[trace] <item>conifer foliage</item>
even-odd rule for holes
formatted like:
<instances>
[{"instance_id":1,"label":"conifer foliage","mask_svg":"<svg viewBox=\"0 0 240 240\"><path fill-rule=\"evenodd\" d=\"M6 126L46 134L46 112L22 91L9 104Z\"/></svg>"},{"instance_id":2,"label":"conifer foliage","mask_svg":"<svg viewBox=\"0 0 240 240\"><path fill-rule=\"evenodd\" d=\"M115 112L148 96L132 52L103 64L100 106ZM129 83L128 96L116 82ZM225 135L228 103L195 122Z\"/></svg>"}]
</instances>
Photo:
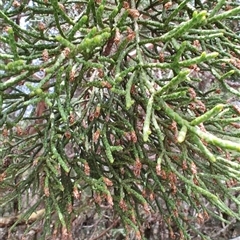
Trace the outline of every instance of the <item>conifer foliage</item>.
<instances>
[{"instance_id":1,"label":"conifer foliage","mask_svg":"<svg viewBox=\"0 0 240 240\"><path fill-rule=\"evenodd\" d=\"M216 218L226 223L232 219L239 219L240 202L238 196L240 176L240 108L238 103L240 70L240 1L222 0L215 1L187 0L91 0L85 1L29 0L1 0L0 5L0 159L0 198L1 226L6 226L11 230L22 223L28 225L27 232L37 226L41 226L37 237L44 239L58 237L64 239L79 238L72 232L74 220L83 214L88 204L102 212L107 211L113 215L113 221L124 228L126 239L147 239L147 230L158 221L164 228L170 239L190 239L194 236L208 237L197 227L210 218ZM162 230L154 234L160 239Z\"/></svg>"}]
</instances>

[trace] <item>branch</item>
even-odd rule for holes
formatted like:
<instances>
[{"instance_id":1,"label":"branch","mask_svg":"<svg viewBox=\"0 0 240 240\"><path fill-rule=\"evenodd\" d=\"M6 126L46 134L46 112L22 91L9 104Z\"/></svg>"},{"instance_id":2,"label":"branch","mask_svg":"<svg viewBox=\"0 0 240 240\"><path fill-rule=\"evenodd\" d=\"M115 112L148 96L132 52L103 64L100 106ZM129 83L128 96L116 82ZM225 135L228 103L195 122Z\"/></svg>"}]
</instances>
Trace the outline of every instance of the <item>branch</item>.
<instances>
[{"instance_id":1,"label":"branch","mask_svg":"<svg viewBox=\"0 0 240 240\"><path fill-rule=\"evenodd\" d=\"M93 240L97 240L101 238L105 235L106 235L107 232L111 230L114 226L117 226L115 225L119 222L119 218L117 219L115 219L111 225L98 236L94 238L90 239Z\"/></svg>"},{"instance_id":2,"label":"branch","mask_svg":"<svg viewBox=\"0 0 240 240\"><path fill-rule=\"evenodd\" d=\"M17 221L22 218L22 214L15 216L4 217L0 217L0 227L7 227L11 226ZM32 223L41 217L42 217L45 212L45 209L41 209L36 212L32 213L28 220L27 221L23 219L20 221L19 221L17 225L22 225Z\"/></svg>"}]
</instances>

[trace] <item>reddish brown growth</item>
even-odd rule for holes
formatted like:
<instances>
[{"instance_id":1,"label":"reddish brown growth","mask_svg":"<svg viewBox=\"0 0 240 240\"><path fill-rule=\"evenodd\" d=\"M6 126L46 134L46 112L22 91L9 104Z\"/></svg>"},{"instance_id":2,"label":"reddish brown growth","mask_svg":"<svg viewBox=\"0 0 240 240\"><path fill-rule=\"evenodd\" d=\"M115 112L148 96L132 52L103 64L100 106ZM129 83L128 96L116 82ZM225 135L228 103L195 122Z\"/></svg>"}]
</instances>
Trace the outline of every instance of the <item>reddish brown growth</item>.
<instances>
[{"instance_id":1,"label":"reddish brown growth","mask_svg":"<svg viewBox=\"0 0 240 240\"><path fill-rule=\"evenodd\" d=\"M95 203L96 203L100 205L102 201L102 199L100 193L95 193L94 195L94 199Z\"/></svg>"},{"instance_id":2,"label":"reddish brown growth","mask_svg":"<svg viewBox=\"0 0 240 240\"><path fill-rule=\"evenodd\" d=\"M171 172L170 172L168 176L168 178L170 182L171 183L175 183L173 184L177 183L177 178L175 173Z\"/></svg>"},{"instance_id":3,"label":"reddish brown growth","mask_svg":"<svg viewBox=\"0 0 240 240\"><path fill-rule=\"evenodd\" d=\"M169 129L174 132L177 131L177 124L174 120L171 124L170 126L169 124Z\"/></svg>"},{"instance_id":4,"label":"reddish brown growth","mask_svg":"<svg viewBox=\"0 0 240 240\"><path fill-rule=\"evenodd\" d=\"M113 200L111 194L110 193L106 195L106 199L109 205L111 206L115 205L113 203Z\"/></svg>"},{"instance_id":5,"label":"reddish brown growth","mask_svg":"<svg viewBox=\"0 0 240 240\"><path fill-rule=\"evenodd\" d=\"M101 133L100 129L98 129L94 132L96 133L93 133L93 142L96 143L97 143L98 140Z\"/></svg>"},{"instance_id":6,"label":"reddish brown growth","mask_svg":"<svg viewBox=\"0 0 240 240\"><path fill-rule=\"evenodd\" d=\"M72 124L75 122L75 118L73 113L71 113L69 117L69 123Z\"/></svg>"},{"instance_id":7,"label":"reddish brown growth","mask_svg":"<svg viewBox=\"0 0 240 240\"><path fill-rule=\"evenodd\" d=\"M42 53L42 58L44 62L47 62L49 58L49 54L47 49L44 49Z\"/></svg>"},{"instance_id":8,"label":"reddish brown growth","mask_svg":"<svg viewBox=\"0 0 240 240\"><path fill-rule=\"evenodd\" d=\"M201 46L201 45L199 41L200 40L194 40L193 43L194 46L198 48Z\"/></svg>"},{"instance_id":9,"label":"reddish brown growth","mask_svg":"<svg viewBox=\"0 0 240 240\"><path fill-rule=\"evenodd\" d=\"M173 212L175 218L178 218L179 214L178 215L178 210L176 209L174 209Z\"/></svg>"},{"instance_id":10,"label":"reddish brown growth","mask_svg":"<svg viewBox=\"0 0 240 240\"><path fill-rule=\"evenodd\" d=\"M127 33L128 33L127 37L128 41L132 41L135 37L136 34L135 33L130 27L127 27Z\"/></svg>"},{"instance_id":11,"label":"reddish brown growth","mask_svg":"<svg viewBox=\"0 0 240 240\"><path fill-rule=\"evenodd\" d=\"M199 182L197 178L196 177L195 175L193 179L194 184L198 186L199 184Z\"/></svg>"},{"instance_id":12,"label":"reddish brown growth","mask_svg":"<svg viewBox=\"0 0 240 240\"><path fill-rule=\"evenodd\" d=\"M18 136L22 136L23 134L23 129L21 127L17 126L16 127L16 132Z\"/></svg>"},{"instance_id":13,"label":"reddish brown growth","mask_svg":"<svg viewBox=\"0 0 240 240\"><path fill-rule=\"evenodd\" d=\"M3 164L1 165L5 168L7 168L11 163L11 158L10 157L5 157L3 160Z\"/></svg>"},{"instance_id":14,"label":"reddish brown growth","mask_svg":"<svg viewBox=\"0 0 240 240\"><path fill-rule=\"evenodd\" d=\"M4 179L5 179L7 175L6 172L2 172L4 173L0 174L0 182L4 181Z\"/></svg>"},{"instance_id":15,"label":"reddish brown growth","mask_svg":"<svg viewBox=\"0 0 240 240\"><path fill-rule=\"evenodd\" d=\"M73 239L72 236L71 232L69 232L69 231L65 226L63 227L62 228L62 240L72 240Z\"/></svg>"},{"instance_id":16,"label":"reddish brown growth","mask_svg":"<svg viewBox=\"0 0 240 240\"><path fill-rule=\"evenodd\" d=\"M237 104L233 104L232 106L235 111L239 114L240 114L240 108Z\"/></svg>"},{"instance_id":17,"label":"reddish brown growth","mask_svg":"<svg viewBox=\"0 0 240 240\"><path fill-rule=\"evenodd\" d=\"M164 4L164 8L167 10L172 7L173 3L170 1Z\"/></svg>"},{"instance_id":18,"label":"reddish brown growth","mask_svg":"<svg viewBox=\"0 0 240 240\"><path fill-rule=\"evenodd\" d=\"M140 15L139 11L136 9L128 9L128 12L130 16L134 18L138 18Z\"/></svg>"},{"instance_id":19,"label":"reddish brown growth","mask_svg":"<svg viewBox=\"0 0 240 240\"><path fill-rule=\"evenodd\" d=\"M128 2L126 1L124 1L123 4L123 8L128 9L130 8L128 7L130 7Z\"/></svg>"},{"instance_id":20,"label":"reddish brown growth","mask_svg":"<svg viewBox=\"0 0 240 240\"><path fill-rule=\"evenodd\" d=\"M73 191L73 195L75 199L80 200L81 198L81 193L76 186L75 188L74 186Z\"/></svg>"},{"instance_id":21,"label":"reddish brown growth","mask_svg":"<svg viewBox=\"0 0 240 240\"><path fill-rule=\"evenodd\" d=\"M2 135L5 137L9 136L8 135L8 129L6 128L4 128L2 132Z\"/></svg>"},{"instance_id":22,"label":"reddish brown growth","mask_svg":"<svg viewBox=\"0 0 240 240\"><path fill-rule=\"evenodd\" d=\"M175 239L176 237L176 236L173 231L174 230L170 229L169 234L169 238L171 239Z\"/></svg>"},{"instance_id":23,"label":"reddish brown growth","mask_svg":"<svg viewBox=\"0 0 240 240\"><path fill-rule=\"evenodd\" d=\"M179 156L178 155L174 155L173 154L172 159L176 161L179 160Z\"/></svg>"},{"instance_id":24,"label":"reddish brown growth","mask_svg":"<svg viewBox=\"0 0 240 240\"><path fill-rule=\"evenodd\" d=\"M170 172L168 176L170 187L172 191L172 194L176 194L177 190L176 184L177 182L177 178L175 174L171 172Z\"/></svg>"},{"instance_id":25,"label":"reddish brown growth","mask_svg":"<svg viewBox=\"0 0 240 240\"><path fill-rule=\"evenodd\" d=\"M120 32L118 28L116 28L114 40L115 44L118 44L121 40L121 36Z\"/></svg>"},{"instance_id":26,"label":"reddish brown growth","mask_svg":"<svg viewBox=\"0 0 240 240\"><path fill-rule=\"evenodd\" d=\"M100 69L96 70L98 71L98 76L99 78L103 78L104 77L104 73L103 69L98 68Z\"/></svg>"},{"instance_id":27,"label":"reddish brown growth","mask_svg":"<svg viewBox=\"0 0 240 240\"><path fill-rule=\"evenodd\" d=\"M197 216L197 220L198 224L202 225L204 222L204 217L202 213L198 213Z\"/></svg>"},{"instance_id":28,"label":"reddish brown growth","mask_svg":"<svg viewBox=\"0 0 240 240\"><path fill-rule=\"evenodd\" d=\"M200 68L196 65L198 64L192 64L194 65L190 65L189 67L191 70L191 72L199 72L200 70Z\"/></svg>"},{"instance_id":29,"label":"reddish brown growth","mask_svg":"<svg viewBox=\"0 0 240 240\"><path fill-rule=\"evenodd\" d=\"M145 211L148 215L150 212L150 208L147 202L146 201L143 205L144 212Z\"/></svg>"},{"instance_id":30,"label":"reddish brown growth","mask_svg":"<svg viewBox=\"0 0 240 240\"><path fill-rule=\"evenodd\" d=\"M142 239L140 231L136 231L135 238L137 240L141 240Z\"/></svg>"},{"instance_id":31,"label":"reddish brown growth","mask_svg":"<svg viewBox=\"0 0 240 240\"><path fill-rule=\"evenodd\" d=\"M131 139L133 143L136 143L137 141L137 136L135 131L133 129L130 134L131 134Z\"/></svg>"},{"instance_id":32,"label":"reddish brown growth","mask_svg":"<svg viewBox=\"0 0 240 240\"><path fill-rule=\"evenodd\" d=\"M156 174L159 176L161 176L161 164L159 162L156 166Z\"/></svg>"},{"instance_id":33,"label":"reddish brown growth","mask_svg":"<svg viewBox=\"0 0 240 240\"><path fill-rule=\"evenodd\" d=\"M45 102L46 101L41 101L37 104L36 113L36 117L39 117L39 119L36 119L36 123L42 123L43 121L43 119L41 118L43 115L43 114L47 108L47 106Z\"/></svg>"},{"instance_id":34,"label":"reddish brown growth","mask_svg":"<svg viewBox=\"0 0 240 240\"><path fill-rule=\"evenodd\" d=\"M193 88L189 88L188 90L188 94L189 94L191 100L195 99L196 97L196 93L194 89Z\"/></svg>"},{"instance_id":35,"label":"reddish brown growth","mask_svg":"<svg viewBox=\"0 0 240 240\"><path fill-rule=\"evenodd\" d=\"M94 119L94 113L90 113L89 116L89 121L91 121L91 123Z\"/></svg>"},{"instance_id":36,"label":"reddish brown growth","mask_svg":"<svg viewBox=\"0 0 240 240\"><path fill-rule=\"evenodd\" d=\"M221 63L221 66L224 70L226 67L226 63Z\"/></svg>"},{"instance_id":37,"label":"reddish brown growth","mask_svg":"<svg viewBox=\"0 0 240 240\"><path fill-rule=\"evenodd\" d=\"M128 210L126 202L125 202L122 198L119 203L119 206L123 211L124 212Z\"/></svg>"},{"instance_id":38,"label":"reddish brown growth","mask_svg":"<svg viewBox=\"0 0 240 240\"><path fill-rule=\"evenodd\" d=\"M69 74L69 80L70 82L74 82L75 78L75 71L73 70L71 70Z\"/></svg>"},{"instance_id":39,"label":"reddish brown growth","mask_svg":"<svg viewBox=\"0 0 240 240\"><path fill-rule=\"evenodd\" d=\"M101 106L99 105L97 105L94 113L94 117L97 118L100 116L101 108Z\"/></svg>"},{"instance_id":40,"label":"reddish brown growth","mask_svg":"<svg viewBox=\"0 0 240 240\"><path fill-rule=\"evenodd\" d=\"M71 51L70 52L70 48L66 47L63 52L64 56L67 57L68 57Z\"/></svg>"},{"instance_id":41,"label":"reddish brown growth","mask_svg":"<svg viewBox=\"0 0 240 240\"><path fill-rule=\"evenodd\" d=\"M165 170L161 170L161 171L160 175L163 180L166 180L167 179L167 175Z\"/></svg>"},{"instance_id":42,"label":"reddish brown growth","mask_svg":"<svg viewBox=\"0 0 240 240\"><path fill-rule=\"evenodd\" d=\"M167 139L170 140L170 144L169 142L170 145L172 140L173 142L177 142L178 133L177 124L174 120L171 124L170 126L169 124L169 129L172 131L174 136L173 135L173 139Z\"/></svg>"},{"instance_id":43,"label":"reddish brown growth","mask_svg":"<svg viewBox=\"0 0 240 240\"><path fill-rule=\"evenodd\" d=\"M20 2L16 0L14 0L12 4L13 7L16 8L21 6Z\"/></svg>"},{"instance_id":44,"label":"reddish brown growth","mask_svg":"<svg viewBox=\"0 0 240 240\"><path fill-rule=\"evenodd\" d=\"M44 31L46 29L46 25L42 22L41 21L38 25L38 29L41 31Z\"/></svg>"},{"instance_id":45,"label":"reddish brown growth","mask_svg":"<svg viewBox=\"0 0 240 240\"><path fill-rule=\"evenodd\" d=\"M206 221L209 220L209 216L207 212L208 211L203 211L203 216Z\"/></svg>"},{"instance_id":46,"label":"reddish brown growth","mask_svg":"<svg viewBox=\"0 0 240 240\"><path fill-rule=\"evenodd\" d=\"M196 100L196 108L201 112L206 112L206 108L203 102L199 100Z\"/></svg>"},{"instance_id":47,"label":"reddish brown growth","mask_svg":"<svg viewBox=\"0 0 240 240\"><path fill-rule=\"evenodd\" d=\"M231 58L230 60L230 64L231 62L236 68L240 69L240 60L237 58Z\"/></svg>"},{"instance_id":48,"label":"reddish brown growth","mask_svg":"<svg viewBox=\"0 0 240 240\"><path fill-rule=\"evenodd\" d=\"M191 162L190 168L193 175L196 175L197 173L197 168L194 162Z\"/></svg>"},{"instance_id":49,"label":"reddish brown growth","mask_svg":"<svg viewBox=\"0 0 240 240\"><path fill-rule=\"evenodd\" d=\"M131 218L132 221L135 225L136 223L136 217L134 213L134 211L132 211Z\"/></svg>"},{"instance_id":50,"label":"reddish brown growth","mask_svg":"<svg viewBox=\"0 0 240 240\"><path fill-rule=\"evenodd\" d=\"M107 177L103 177L103 180L106 185L106 186L111 187L109 186L113 186L113 182L108 178Z\"/></svg>"},{"instance_id":51,"label":"reddish brown growth","mask_svg":"<svg viewBox=\"0 0 240 240\"><path fill-rule=\"evenodd\" d=\"M149 199L150 201L154 201L155 200L155 196L154 192L151 192L149 195Z\"/></svg>"},{"instance_id":52,"label":"reddish brown growth","mask_svg":"<svg viewBox=\"0 0 240 240\"><path fill-rule=\"evenodd\" d=\"M112 87L112 86L109 82L105 81L102 81L101 84L103 88L106 88L111 89Z\"/></svg>"},{"instance_id":53,"label":"reddish brown growth","mask_svg":"<svg viewBox=\"0 0 240 240\"><path fill-rule=\"evenodd\" d=\"M160 52L159 56L159 60L162 64L165 60L165 56L163 52Z\"/></svg>"},{"instance_id":54,"label":"reddish brown growth","mask_svg":"<svg viewBox=\"0 0 240 240\"><path fill-rule=\"evenodd\" d=\"M195 110L196 108L196 104L193 102L191 102L191 104L190 102L188 106L190 110Z\"/></svg>"},{"instance_id":55,"label":"reddish brown growth","mask_svg":"<svg viewBox=\"0 0 240 240\"><path fill-rule=\"evenodd\" d=\"M142 163L140 162L139 158L137 158L134 164L133 169L134 174L136 177L140 176L141 171L142 167Z\"/></svg>"},{"instance_id":56,"label":"reddish brown growth","mask_svg":"<svg viewBox=\"0 0 240 240\"><path fill-rule=\"evenodd\" d=\"M64 134L67 139L70 139L71 137L71 133L68 131L67 130Z\"/></svg>"},{"instance_id":57,"label":"reddish brown growth","mask_svg":"<svg viewBox=\"0 0 240 240\"><path fill-rule=\"evenodd\" d=\"M187 162L186 160L183 160L182 165L182 169L184 170L188 169Z\"/></svg>"},{"instance_id":58,"label":"reddish brown growth","mask_svg":"<svg viewBox=\"0 0 240 240\"><path fill-rule=\"evenodd\" d=\"M86 161L84 164L84 172L88 177L90 174L90 168L88 163Z\"/></svg>"},{"instance_id":59,"label":"reddish brown growth","mask_svg":"<svg viewBox=\"0 0 240 240\"><path fill-rule=\"evenodd\" d=\"M228 181L226 181L226 185L229 189L230 188L234 186L238 183L236 179L231 179Z\"/></svg>"},{"instance_id":60,"label":"reddish brown growth","mask_svg":"<svg viewBox=\"0 0 240 240\"><path fill-rule=\"evenodd\" d=\"M225 6L225 10L227 11L232 9L232 6L228 4Z\"/></svg>"},{"instance_id":61,"label":"reddish brown growth","mask_svg":"<svg viewBox=\"0 0 240 240\"><path fill-rule=\"evenodd\" d=\"M136 93L136 86L133 84L131 87L131 91L130 89L131 94L135 95Z\"/></svg>"},{"instance_id":62,"label":"reddish brown growth","mask_svg":"<svg viewBox=\"0 0 240 240\"><path fill-rule=\"evenodd\" d=\"M143 189L141 193L144 198L146 198L147 197L147 193L146 189Z\"/></svg>"},{"instance_id":63,"label":"reddish brown growth","mask_svg":"<svg viewBox=\"0 0 240 240\"><path fill-rule=\"evenodd\" d=\"M48 187L45 187L44 190L44 195L47 197L51 196L50 195L50 191Z\"/></svg>"}]
</instances>

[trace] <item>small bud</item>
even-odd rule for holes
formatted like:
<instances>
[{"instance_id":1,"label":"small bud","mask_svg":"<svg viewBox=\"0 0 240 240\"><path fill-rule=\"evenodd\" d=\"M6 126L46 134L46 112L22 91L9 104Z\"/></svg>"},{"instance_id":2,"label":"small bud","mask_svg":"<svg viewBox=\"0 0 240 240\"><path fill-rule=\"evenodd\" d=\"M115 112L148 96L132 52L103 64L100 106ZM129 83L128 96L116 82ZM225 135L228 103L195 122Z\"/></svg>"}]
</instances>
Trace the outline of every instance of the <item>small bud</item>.
<instances>
[{"instance_id":1,"label":"small bud","mask_svg":"<svg viewBox=\"0 0 240 240\"><path fill-rule=\"evenodd\" d=\"M88 163L86 161L84 164L84 172L88 177L90 174L90 168Z\"/></svg>"},{"instance_id":2,"label":"small bud","mask_svg":"<svg viewBox=\"0 0 240 240\"><path fill-rule=\"evenodd\" d=\"M172 7L173 3L170 1L164 4L164 8L167 10Z\"/></svg>"},{"instance_id":3,"label":"small bud","mask_svg":"<svg viewBox=\"0 0 240 240\"><path fill-rule=\"evenodd\" d=\"M107 194L106 199L109 205L111 206L115 205L113 203L113 200L111 194L109 194L111 193Z\"/></svg>"},{"instance_id":4,"label":"small bud","mask_svg":"<svg viewBox=\"0 0 240 240\"><path fill-rule=\"evenodd\" d=\"M81 193L76 186L75 188L74 186L73 191L73 195L75 199L80 200L81 198Z\"/></svg>"},{"instance_id":5,"label":"small bud","mask_svg":"<svg viewBox=\"0 0 240 240\"><path fill-rule=\"evenodd\" d=\"M140 162L139 158L137 158L134 164L133 168L134 174L137 178L138 175L139 177L141 172L142 167L142 163Z\"/></svg>"},{"instance_id":6,"label":"small bud","mask_svg":"<svg viewBox=\"0 0 240 240\"><path fill-rule=\"evenodd\" d=\"M107 177L103 177L103 180L106 185L106 186L111 187L109 186L113 186L113 182L108 178Z\"/></svg>"},{"instance_id":7,"label":"small bud","mask_svg":"<svg viewBox=\"0 0 240 240\"><path fill-rule=\"evenodd\" d=\"M119 203L119 207L123 210L123 212L127 211L127 204L126 203L122 198Z\"/></svg>"},{"instance_id":8,"label":"small bud","mask_svg":"<svg viewBox=\"0 0 240 240\"><path fill-rule=\"evenodd\" d=\"M63 52L63 54L66 56L64 57L68 57L70 53L70 48L66 47Z\"/></svg>"},{"instance_id":9,"label":"small bud","mask_svg":"<svg viewBox=\"0 0 240 240\"><path fill-rule=\"evenodd\" d=\"M97 143L98 140L101 133L100 129L97 129L95 133L93 135L93 142L96 143Z\"/></svg>"},{"instance_id":10,"label":"small bud","mask_svg":"<svg viewBox=\"0 0 240 240\"><path fill-rule=\"evenodd\" d=\"M131 133L131 139L133 143L136 143L137 141L137 136L135 131L133 131L135 130L131 131L130 135Z\"/></svg>"},{"instance_id":11,"label":"small bud","mask_svg":"<svg viewBox=\"0 0 240 240\"><path fill-rule=\"evenodd\" d=\"M44 31L46 29L46 25L42 22L41 21L38 25L38 29L41 31Z\"/></svg>"},{"instance_id":12,"label":"small bud","mask_svg":"<svg viewBox=\"0 0 240 240\"><path fill-rule=\"evenodd\" d=\"M12 4L13 7L16 8L21 6L20 2L19 2L16 0L14 0Z\"/></svg>"},{"instance_id":13,"label":"small bud","mask_svg":"<svg viewBox=\"0 0 240 240\"><path fill-rule=\"evenodd\" d=\"M75 122L75 118L73 113L71 113L69 117L69 123L72 124Z\"/></svg>"},{"instance_id":14,"label":"small bud","mask_svg":"<svg viewBox=\"0 0 240 240\"><path fill-rule=\"evenodd\" d=\"M42 53L42 57L44 62L47 62L49 58L49 55L47 49L44 49Z\"/></svg>"},{"instance_id":15,"label":"small bud","mask_svg":"<svg viewBox=\"0 0 240 240\"><path fill-rule=\"evenodd\" d=\"M0 184L3 180L4 182L4 178L5 179L7 175L6 172L2 172L4 173L0 174Z\"/></svg>"},{"instance_id":16,"label":"small bud","mask_svg":"<svg viewBox=\"0 0 240 240\"><path fill-rule=\"evenodd\" d=\"M98 118L100 114L101 110L101 108L100 104L98 104L95 110L94 114L94 118Z\"/></svg>"},{"instance_id":17,"label":"small bud","mask_svg":"<svg viewBox=\"0 0 240 240\"><path fill-rule=\"evenodd\" d=\"M65 11L65 8L63 4L59 3L58 4L59 8L63 11Z\"/></svg>"},{"instance_id":18,"label":"small bud","mask_svg":"<svg viewBox=\"0 0 240 240\"><path fill-rule=\"evenodd\" d=\"M71 70L69 74L69 80L70 82L74 82L75 78L75 71L73 70Z\"/></svg>"},{"instance_id":19,"label":"small bud","mask_svg":"<svg viewBox=\"0 0 240 240\"><path fill-rule=\"evenodd\" d=\"M44 194L47 198L48 197L50 196L50 192L48 187L45 187L44 190Z\"/></svg>"},{"instance_id":20,"label":"small bud","mask_svg":"<svg viewBox=\"0 0 240 240\"><path fill-rule=\"evenodd\" d=\"M125 9L129 9L129 3L126 1L124 1L123 4L123 6Z\"/></svg>"},{"instance_id":21,"label":"small bud","mask_svg":"<svg viewBox=\"0 0 240 240\"><path fill-rule=\"evenodd\" d=\"M67 139L70 139L71 137L71 133L68 131L67 130L64 134Z\"/></svg>"},{"instance_id":22,"label":"small bud","mask_svg":"<svg viewBox=\"0 0 240 240\"><path fill-rule=\"evenodd\" d=\"M121 35L119 30L117 27L115 34L114 42L117 44L119 43L121 39Z\"/></svg>"},{"instance_id":23,"label":"small bud","mask_svg":"<svg viewBox=\"0 0 240 240\"><path fill-rule=\"evenodd\" d=\"M136 34L135 33L130 27L127 27L127 33L128 33L127 37L128 41L132 41L135 37Z\"/></svg>"},{"instance_id":24,"label":"small bud","mask_svg":"<svg viewBox=\"0 0 240 240\"><path fill-rule=\"evenodd\" d=\"M23 131L21 127L17 126L16 129L17 134L18 136L22 136L23 135Z\"/></svg>"},{"instance_id":25,"label":"small bud","mask_svg":"<svg viewBox=\"0 0 240 240\"><path fill-rule=\"evenodd\" d=\"M112 87L112 86L109 82L105 81L102 81L101 84L103 88L111 89Z\"/></svg>"},{"instance_id":26,"label":"small bud","mask_svg":"<svg viewBox=\"0 0 240 240\"><path fill-rule=\"evenodd\" d=\"M136 9L128 9L128 12L130 16L134 18L138 18L140 15L139 11Z\"/></svg>"}]
</instances>

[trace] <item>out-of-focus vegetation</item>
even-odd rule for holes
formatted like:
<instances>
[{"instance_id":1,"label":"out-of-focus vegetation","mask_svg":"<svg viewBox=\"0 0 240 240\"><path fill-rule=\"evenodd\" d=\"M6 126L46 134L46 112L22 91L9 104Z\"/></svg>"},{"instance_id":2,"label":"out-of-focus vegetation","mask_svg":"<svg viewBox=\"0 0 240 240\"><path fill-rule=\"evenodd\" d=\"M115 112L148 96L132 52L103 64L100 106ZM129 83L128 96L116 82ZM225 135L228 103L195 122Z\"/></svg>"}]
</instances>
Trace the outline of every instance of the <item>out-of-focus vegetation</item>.
<instances>
[{"instance_id":1,"label":"out-of-focus vegetation","mask_svg":"<svg viewBox=\"0 0 240 240\"><path fill-rule=\"evenodd\" d=\"M91 239L121 239L124 235L128 239L186 239L209 238L199 227L210 218L215 218L228 225L233 219L239 220L240 142L240 108L238 104L240 68L240 5L238 1L217 1L183 0L170 1L134 0L128 1L114 0L65 1L49 0L27 1L2 1L0 3L0 128L0 195L1 227L9 227L8 239L11 239L11 232L19 225L27 226L26 234L33 231L36 238L85 239L89 237L81 224L83 216L96 209L91 218L99 227L95 233L91 231Z\"/></svg>"}]
</instances>

